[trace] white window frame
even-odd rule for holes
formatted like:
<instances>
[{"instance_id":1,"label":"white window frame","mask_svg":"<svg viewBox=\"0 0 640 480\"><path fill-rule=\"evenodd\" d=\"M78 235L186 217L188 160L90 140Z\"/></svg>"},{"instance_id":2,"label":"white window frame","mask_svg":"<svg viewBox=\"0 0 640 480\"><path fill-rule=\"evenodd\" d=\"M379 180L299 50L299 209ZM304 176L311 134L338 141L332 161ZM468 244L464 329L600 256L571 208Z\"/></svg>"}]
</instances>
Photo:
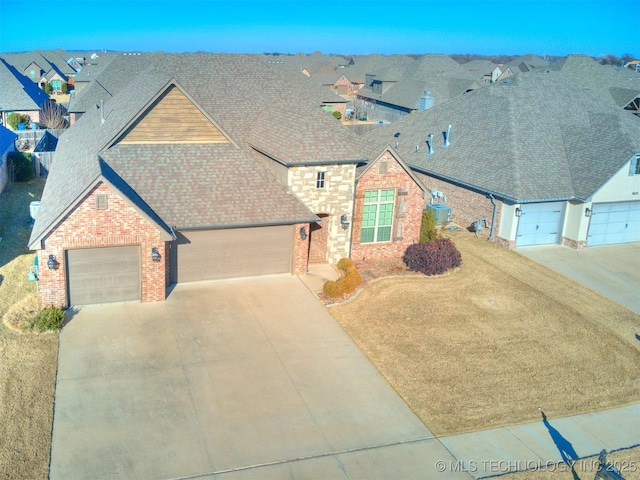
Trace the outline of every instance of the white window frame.
<instances>
[{"instance_id":1,"label":"white window frame","mask_svg":"<svg viewBox=\"0 0 640 480\"><path fill-rule=\"evenodd\" d=\"M360 243L387 243L392 241L393 221L395 211L396 189L380 189L378 190L369 190L365 191L365 197L363 205L363 211L361 228Z\"/></svg>"}]
</instances>

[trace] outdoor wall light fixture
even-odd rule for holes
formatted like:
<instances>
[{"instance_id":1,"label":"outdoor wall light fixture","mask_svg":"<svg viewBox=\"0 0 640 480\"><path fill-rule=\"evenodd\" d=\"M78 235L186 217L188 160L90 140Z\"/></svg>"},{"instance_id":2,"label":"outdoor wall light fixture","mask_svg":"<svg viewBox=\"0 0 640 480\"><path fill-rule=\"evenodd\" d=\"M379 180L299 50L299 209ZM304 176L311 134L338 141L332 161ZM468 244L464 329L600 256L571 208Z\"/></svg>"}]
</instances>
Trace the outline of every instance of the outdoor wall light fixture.
<instances>
[{"instance_id":1,"label":"outdoor wall light fixture","mask_svg":"<svg viewBox=\"0 0 640 480\"><path fill-rule=\"evenodd\" d=\"M307 233L305 227L301 227L299 231L300 238L302 241L306 240L307 236Z\"/></svg>"},{"instance_id":2,"label":"outdoor wall light fixture","mask_svg":"<svg viewBox=\"0 0 640 480\"><path fill-rule=\"evenodd\" d=\"M161 258L161 256L157 248L155 247L153 247L151 253L151 257L154 263L155 262L160 262Z\"/></svg>"},{"instance_id":3,"label":"outdoor wall light fixture","mask_svg":"<svg viewBox=\"0 0 640 480\"><path fill-rule=\"evenodd\" d=\"M516 208L515 211L515 215L516 217L520 217L522 213L522 212L520 208Z\"/></svg>"},{"instance_id":4,"label":"outdoor wall light fixture","mask_svg":"<svg viewBox=\"0 0 640 480\"><path fill-rule=\"evenodd\" d=\"M340 222L343 229L346 230L348 229L349 225L348 219L346 214L342 214L340 218Z\"/></svg>"},{"instance_id":5,"label":"outdoor wall light fixture","mask_svg":"<svg viewBox=\"0 0 640 480\"><path fill-rule=\"evenodd\" d=\"M590 217L592 213L591 209L587 207L585 210L585 217Z\"/></svg>"},{"instance_id":6,"label":"outdoor wall light fixture","mask_svg":"<svg viewBox=\"0 0 640 480\"><path fill-rule=\"evenodd\" d=\"M58 265L55 255L51 254L48 256L47 265L49 270L53 270L57 269Z\"/></svg>"}]
</instances>

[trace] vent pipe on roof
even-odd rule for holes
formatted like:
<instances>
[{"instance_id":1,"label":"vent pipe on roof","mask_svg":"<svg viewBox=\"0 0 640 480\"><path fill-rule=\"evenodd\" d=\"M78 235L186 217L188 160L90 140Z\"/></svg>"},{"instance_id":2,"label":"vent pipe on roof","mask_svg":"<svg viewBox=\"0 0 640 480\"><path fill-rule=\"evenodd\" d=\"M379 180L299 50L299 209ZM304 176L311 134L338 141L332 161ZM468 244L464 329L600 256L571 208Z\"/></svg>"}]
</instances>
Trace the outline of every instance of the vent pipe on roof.
<instances>
[{"instance_id":1,"label":"vent pipe on roof","mask_svg":"<svg viewBox=\"0 0 640 480\"><path fill-rule=\"evenodd\" d=\"M104 101L102 100L100 100L100 120L101 118L100 125L101 125L104 123L105 119L104 117L103 106Z\"/></svg>"},{"instance_id":2,"label":"vent pipe on roof","mask_svg":"<svg viewBox=\"0 0 640 480\"><path fill-rule=\"evenodd\" d=\"M433 143L433 134L431 133L428 135L429 139L424 143L427 143L428 148L427 155L431 156L432 155L434 154Z\"/></svg>"},{"instance_id":3,"label":"vent pipe on roof","mask_svg":"<svg viewBox=\"0 0 640 480\"><path fill-rule=\"evenodd\" d=\"M445 148L449 147L450 145L450 137L451 125L449 125L446 132L443 132L444 141L443 146Z\"/></svg>"},{"instance_id":4,"label":"vent pipe on roof","mask_svg":"<svg viewBox=\"0 0 640 480\"><path fill-rule=\"evenodd\" d=\"M418 152L420 148L419 144L418 146L417 144L416 147L415 152Z\"/></svg>"}]
</instances>

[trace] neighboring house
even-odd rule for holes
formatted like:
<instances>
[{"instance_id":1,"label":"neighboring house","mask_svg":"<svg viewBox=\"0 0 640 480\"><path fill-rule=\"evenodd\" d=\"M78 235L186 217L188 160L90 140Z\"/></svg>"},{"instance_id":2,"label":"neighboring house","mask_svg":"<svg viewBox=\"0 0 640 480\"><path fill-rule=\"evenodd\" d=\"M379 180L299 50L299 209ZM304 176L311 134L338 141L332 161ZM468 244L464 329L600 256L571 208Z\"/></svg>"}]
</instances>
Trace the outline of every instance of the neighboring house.
<instances>
[{"instance_id":1,"label":"neighboring house","mask_svg":"<svg viewBox=\"0 0 640 480\"><path fill-rule=\"evenodd\" d=\"M59 81L73 86L73 78L79 69L70 64L66 60L69 56L68 52L61 50L35 50L27 52L14 54L5 54L1 57L17 69L20 73L44 89L44 85L52 80L56 83L52 86L55 92L60 90L56 89L58 80Z\"/></svg>"},{"instance_id":2,"label":"neighboring house","mask_svg":"<svg viewBox=\"0 0 640 480\"><path fill-rule=\"evenodd\" d=\"M421 98L428 95L432 104L440 104L465 93L480 87L474 77L457 62L447 55L425 55L410 64L395 64L380 72L368 72L365 79L365 85L357 92L357 99L364 103L367 110L367 117L371 120L394 121L409 113L421 110L423 102Z\"/></svg>"},{"instance_id":3,"label":"neighboring house","mask_svg":"<svg viewBox=\"0 0 640 480\"><path fill-rule=\"evenodd\" d=\"M37 251L41 268L39 289L43 303L63 306L128 300L163 301L169 284L238 276L305 272L309 261L333 263L349 254L353 212L356 166L364 161L355 145L355 136L306 98L305 92L292 83L288 89L258 56L196 55L164 55L97 110L89 111L61 137L28 246ZM294 103L297 108L284 114L282 106ZM45 267L50 259L53 269Z\"/></svg>"},{"instance_id":4,"label":"neighboring house","mask_svg":"<svg viewBox=\"0 0 640 480\"><path fill-rule=\"evenodd\" d=\"M556 60L553 64L545 68L536 70L548 75L556 75L564 79L598 95L602 98L640 117L640 73L622 67L609 65L602 65L589 56L583 55L571 55Z\"/></svg>"},{"instance_id":5,"label":"neighboring house","mask_svg":"<svg viewBox=\"0 0 640 480\"><path fill-rule=\"evenodd\" d=\"M18 136L10 130L0 125L0 192L2 192L8 181L8 153L15 151L15 141Z\"/></svg>"},{"instance_id":6,"label":"neighboring house","mask_svg":"<svg viewBox=\"0 0 640 480\"><path fill-rule=\"evenodd\" d=\"M7 118L11 113L16 112L29 115L31 123L37 123L39 120L39 113L45 103L49 100L49 96L28 78L17 71L15 67L7 63L4 58L0 58L0 104L0 118L2 125L7 126Z\"/></svg>"},{"instance_id":7,"label":"neighboring house","mask_svg":"<svg viewBox=\"0 0 640 480\"><path fill-rule=\"evenodd\" d=\"M451 209L452 221L464 227L473 228L480 219L492 239L511 248L528 245L561 243L575 248L598 245L640 241L640 119L588 92L555 76L521 73L506 82L498 82L422 112L411 115L392 125L380 127L364 137L370 157L386 144L398 145L397 152L432 192L435 201L444 201Z\"/></svg>"},{"instance_id":8,"label":"neighboring house","mask_svg":"<svg viewBox=\"0 0 640 480\"><path fill-rule=\"evenodd\" d=\"M98 108L101 102L106 102L129 84L138 74L142 72L157 60L163 54L154 54L134 52L124 52L117 54L113 54L99 59L103 60L97 65L86 66L76 77L74 94L70 98L68 109L71 125L85 113Z\"/></svg>"},{"instance_id":9,"label":"neighboring house","mask_svg":"<svg viewBox=\"0 0 640 480\"><path fill-rule=\"evenodd\" d=\"M475 59L461 65L477 80L486 83L492 83L498 80L503 71L500 66L488 60L480 59Z\"/></svg>"}]
</instances>

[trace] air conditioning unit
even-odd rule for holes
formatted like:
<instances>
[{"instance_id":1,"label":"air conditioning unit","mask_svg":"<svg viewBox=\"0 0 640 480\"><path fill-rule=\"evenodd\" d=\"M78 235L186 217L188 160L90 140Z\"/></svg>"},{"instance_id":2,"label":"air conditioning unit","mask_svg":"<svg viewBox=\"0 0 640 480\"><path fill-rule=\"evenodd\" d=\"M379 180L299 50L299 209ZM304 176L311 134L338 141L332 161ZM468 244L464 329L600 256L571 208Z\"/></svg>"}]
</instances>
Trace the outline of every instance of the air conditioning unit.
<instances>
[{"instance_id":1,"label":"air conditioning unit","mask_svg":"<svg viewBox=\"0 0 640 480\"><path fill-rule=\"evenodd\" d=\"M427 204L426 211L433 210L436 222L436 225L440 226L445 224L449 222L450 217L451 213L451 207L447 205L441 204Z\"/></svg>"}]
</instances>

